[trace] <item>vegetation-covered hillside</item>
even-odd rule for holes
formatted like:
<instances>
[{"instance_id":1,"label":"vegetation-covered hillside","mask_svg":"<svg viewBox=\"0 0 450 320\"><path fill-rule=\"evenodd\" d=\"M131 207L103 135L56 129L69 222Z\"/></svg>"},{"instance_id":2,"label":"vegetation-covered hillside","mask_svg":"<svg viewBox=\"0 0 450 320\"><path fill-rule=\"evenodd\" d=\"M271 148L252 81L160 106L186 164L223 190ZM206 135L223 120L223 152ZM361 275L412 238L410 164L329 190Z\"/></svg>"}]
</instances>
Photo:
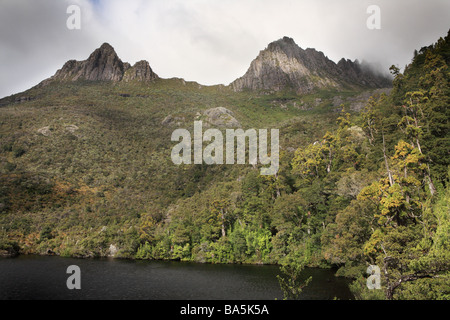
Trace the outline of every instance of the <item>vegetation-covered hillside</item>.
<instances>
[{"instance_id":1,"label":"vegetation-covered hillside","mask_svg":"<svg viewBox=\"0 0 450 320\"><path fill-rule=\"evenodd\" d=\"M109 256L143 259L172 259L216 263L273 263L300 268L304 266L339 267L338 275L354 278L352 288L357 298L422 299L449 299L450 230L448 177L449 171L449 83L450 35L431 46L420 50L403 74L393 67L395 77L392 92L372 96L361 111L352 104L362 92L322 91L301 95L286 91L275 92L235 91L223 86L206 87L178 79L158 79L153 82L52 82L0 101L0 250L7 252L35 253L82 257ZM276 176L260 176L259 168L248 165L174 165L171 160L171 134L178 126L193 131L194 119L207 119L205 111L219 107L228 108L243 128L280 128L280 169ZM368 265L380 266L382 290L367 290L366 282Z\"/></svg>"}]
</instances>

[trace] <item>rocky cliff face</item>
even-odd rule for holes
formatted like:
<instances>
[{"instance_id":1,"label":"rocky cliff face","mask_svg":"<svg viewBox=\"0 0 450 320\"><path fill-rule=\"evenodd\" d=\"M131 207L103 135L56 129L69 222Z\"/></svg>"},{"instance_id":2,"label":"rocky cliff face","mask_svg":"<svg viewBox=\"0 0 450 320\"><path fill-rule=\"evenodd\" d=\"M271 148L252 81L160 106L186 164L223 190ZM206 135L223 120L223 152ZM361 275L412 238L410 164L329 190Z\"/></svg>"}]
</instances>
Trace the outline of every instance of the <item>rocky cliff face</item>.
<instances>
[{"instance_id":1,"label":"rocky cliff face","mask_svg":"<svg viewBox=\"0 0 450 320\"><path fill-rule=\"evenodd\" d=\"M87 60L81 61L70 60L63 65L50 80L74 81L78 80L101 81L130 81L134 80L141 81L151 81L159 78L152 70L147 61L139 61L133 67L128 63L124 63L117 55L113 47L105 42L101 47L97 49L91 54Z\"/></svg>"},{"instance_id":2,"label":"rocky cliff face","mask_svg":"<svg viewBox=\"0 0 450 320\"><path fill-rule=\"evenodd\" d=\"M389 87L391 84L391 80L385 77L377 75L366 68L356 61L345 60L343 59L337 64L327 58L324 54L313 49L302 49L291 38L285 37L270 44L265 50L261 51L257 58L251 63L250 67L245 75L231 83L231 87L236 91L240 91L245 89L256 90L273 90L277 91L288 88L293 89L299 93L306 93L315 89L328 88L332 88L341 89L345 87L367 87L374 88Z\"/></svg>"},{"instance_id":3,"label":"rocky cliff face","mask_svg":"<svg viewBox=\"0 0 450 320\"><path fill-rule=\"evenodd\" d=\"M151 81L157 79L158 77L152 70L148 62L144 60L137 62L134 66L126 68L123 78L123 80L128 82L129 81L135 80L140 81Z\"/></svg>"}]
</instances>

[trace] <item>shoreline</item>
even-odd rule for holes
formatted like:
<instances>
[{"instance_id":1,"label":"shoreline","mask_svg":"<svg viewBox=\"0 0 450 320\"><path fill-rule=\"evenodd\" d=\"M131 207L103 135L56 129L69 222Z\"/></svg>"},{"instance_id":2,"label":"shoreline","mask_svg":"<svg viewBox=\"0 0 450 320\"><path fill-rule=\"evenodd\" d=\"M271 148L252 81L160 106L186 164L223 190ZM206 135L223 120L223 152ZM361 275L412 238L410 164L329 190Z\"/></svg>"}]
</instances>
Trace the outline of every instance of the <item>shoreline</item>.
<instances>
[{"instance_id":1,"label":"shoreline","mask_svg":"<svg viewBox=\"0 0 450 320\"><path fill-rule=\"evenodd\" d=\"M267 263L257 262L253 263L249 262L234 262L224 263L204 262L191 260L169 259L143 259L124 257L102 256L90 256L86 257L76 256L69 256L59 255L55 253L49 254L29 253L25 253L3 254L0 250L0 259L12 259L22 257L54 257L71 259L82 260L112 260L152 262L173 262L190 264L203 265L229 265L252 266L264 266L281 267L284 265L277 263ZM303 268L329 270L334 270L335 274L340 267L334 266L307 265ZM348 278L343 276L335 276L341 278Z\"/></svg>"}]
</instances>

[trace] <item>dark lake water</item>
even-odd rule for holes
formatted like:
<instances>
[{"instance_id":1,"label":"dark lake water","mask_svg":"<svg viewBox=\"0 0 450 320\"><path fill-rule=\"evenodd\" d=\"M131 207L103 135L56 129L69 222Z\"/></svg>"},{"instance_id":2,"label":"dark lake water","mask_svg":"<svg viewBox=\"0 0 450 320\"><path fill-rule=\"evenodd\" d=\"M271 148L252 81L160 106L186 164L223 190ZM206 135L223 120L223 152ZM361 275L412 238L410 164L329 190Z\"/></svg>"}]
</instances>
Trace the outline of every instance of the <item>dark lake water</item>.
<instances>
[{"instance_id":1,"label":"dark lake water","mask_svg":"<svg viewBox=\"0 0 450 320\"><path fill-rule=\"evenodd\" d=\"M0 299L29 300L37 299L42 300L92 299L111 300L275 300L284 298L276 276L279 272L278 266L230 265L218 265L175 262L118 260L110 259L77 259L57 257L21 256L15 258L0 259ZM334 270L309 268L304 271L304 277L312 276L312 281L302 294L303 300L321 300L337 298L343 300L353 299L346 280L334 277ZM68 290L66 282L71 275L65 272L70 265L78 265L81 271L81 290Z\"/></svg>"}]
</instances>

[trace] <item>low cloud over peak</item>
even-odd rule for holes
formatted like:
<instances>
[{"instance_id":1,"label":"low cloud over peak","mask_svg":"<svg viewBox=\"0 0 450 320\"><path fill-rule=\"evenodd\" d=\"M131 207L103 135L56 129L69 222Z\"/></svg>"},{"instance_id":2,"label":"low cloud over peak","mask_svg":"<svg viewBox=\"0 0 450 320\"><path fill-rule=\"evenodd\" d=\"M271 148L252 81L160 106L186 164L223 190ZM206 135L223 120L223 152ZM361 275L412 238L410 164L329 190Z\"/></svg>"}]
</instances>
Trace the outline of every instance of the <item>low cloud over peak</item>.
<instances>
[{"instance_id":1,"label":"low cloud over peak","mask_svg":"<svg viewBox=\"0 0 450 320\"><path fill-rule=\"evenodd\" d=\"M159 0L149 1L131 0L126 2L117 0L52 0L28 1L4 0L0 6L0 38L2 69L0 76L0 97L25 90L54 74L69 59L83 60L104 42L111 44L122 59L132 64L143 59L149 61L155 72L163 78L178 77L204 84L228 84L246 72L249 64L268 43L287 35L303 48L314 48L325 53L330 59L337 63L342 57L379 65L380 70L385 71L393 64L403 67L411 61L414 50L430 44L448 32L450 17L450 2L446 0L433 0L425 2L420 0L376 1L355 0L345 1L236 0L220 1L197 0L188 2L180 0L169 1ZM381 8L381 30L371 30L366 27L367 9L373 3ZM71 5L77 5L80 9L81 18L80 29L69 30L66 23L70 16L66 9Z\"/></svg>"}]
</instances>

